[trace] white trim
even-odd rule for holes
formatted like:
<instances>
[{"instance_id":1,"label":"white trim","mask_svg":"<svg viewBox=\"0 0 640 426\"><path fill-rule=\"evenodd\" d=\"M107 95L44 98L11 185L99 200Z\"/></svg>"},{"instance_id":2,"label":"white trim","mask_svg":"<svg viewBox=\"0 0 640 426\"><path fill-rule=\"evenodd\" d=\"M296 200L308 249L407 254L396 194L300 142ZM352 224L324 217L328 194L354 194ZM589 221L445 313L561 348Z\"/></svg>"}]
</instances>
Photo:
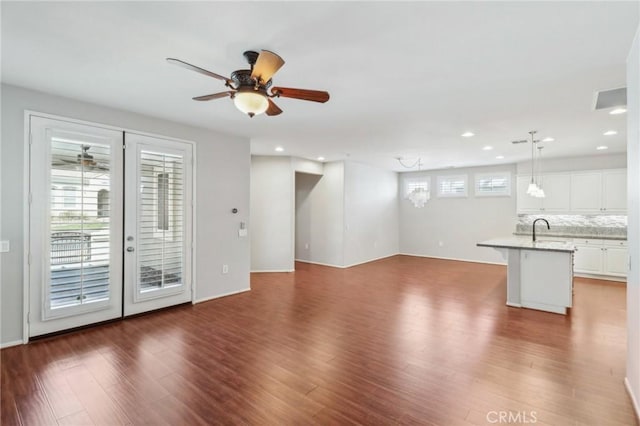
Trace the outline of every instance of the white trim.
<instances>
[{"instance_id":1,"label":"white trim","mask_svg":"<svg viewBox=\"0 0 640 426\"><path fill-rule=\"evenodd\" d=\"M275 269L273 270L251 270L250 273L286 273L295 272L295 270L293 269Z\"/></svg>"},{"instance_id":2,"label":"white trim","mask_svg":"<svg viewBox=\"0 0 640 426\"><path fill-rule=\"evenodd\" d=\"M628 281L625 277L619 277L607 275L588 274L586 273L575 273L574 271L574 277L586 278L593 279L609 281L625 283Z\"/></svg>"},{"instance_id":3,"label":"white trim","mask_svg":"<svg viewBox=\"0 0 640 426\"><path fill-rule=\"evenodd\" d=\"M368 263L388 258L396 256L400 254L401 253L395 253L393 254L387 255L379 257L364 261L347 265L346 265L342 268L348 268Z\"/></svg>"},{"instance_id":4,"label":"white trim","mask_svg":"<svg viewBox=\"0 0 640 426\"><path fill-rule=\"evenodd\" d=\"M387 255L368 260L343 266L325 263L299 259L295 259L296 263L297 262L312 264L323 266L338 268L344 269L364 264L384 259L396 256L401 255L401 253L395 253L393 254Z\"/></svg>"},{"instance_id":5,"label":"white trim","mask_svg":"<svg viewBox=\"0 0 640 426\"><path fill-rule=\"evenodd\" d=\"M155 138L192 144L195 145L196 143L192 141L168 136L166 135L158 134L127 128L123 126L114 126L101 123L62 116L54 114L44 113L32 110L25 110L25 114L28 115L34 116L72 123L97 127L109 130L111 130Z\"/></svg>"},{"instance_id":6,"label":"white trim","mask_svg":"<svg viewBox=\"0 0 640 426\"><path fill-rule=\"evenodd\" d=\"M192 199L191 216L192 221L191 228L191 271L191 296L192 304L196 297L196 288L197 290L196 281L197 272L196 265L196 252L197 242L196 238L197 234L196 226L197 220L197 188L196 184L197 170L196 171L197 163L197 152L196 154L197 143L192 143L191 162L191 174L192 186L191 201Z\"/></svg>"},{"instance_id":7,"label":"white trim","mask_svg":"<svg viewBox=\"0 0 640 426\"><path fill-rule=\"evenodd\" d=\"M29 254L30 244L30 217L31 215L29 202L30 186L31 188L30 179L31 175L30 170L30 123L31 113L25 110L24 117L24 140L23 173L23 219L23 250L23 279L22 283L23 287L23 344L28 343L30 330L29 328L30 296L29 290L31 278L30 275Z\"/></svg>"},{"instance_id":8,"label":"white trim","mask_svg":"<svg viewBox=\"0 0 640 426\"><path fill-rule=\"evenodd\" d=\"M29 343L27 342L29 341L16 340L14 341L7 342L0 344L0 349L8 348L9 347L21 345Z\"/></svg>"},{"instance_id":9,"label":"white trim","mask_svg":"<svg viewBox=\"0 0 640 426\"><path fill-rule=\"evenodd\" d=\"M507 262L495 262L476 260L458 258L444 257L428 255L408 253L399 253L399 255L418 257L430 258L442 260L446 260L466 262L475 263L495 265L503 266L507 266Z\"/></svg>"},{"instance_id":10,"label":"white trim","mask_svg":"<svg viewBox=\"0 0 640 426\"><path fill-rule=\"evenodd\" d=\"M209 301L220 298L234 295L250 291L252 289L250 288L240 290L226 293L209 297L197 300L192 300L192 305Z\"/></svg>"},{"instance_id":11,"label":"white trim","mask_svg":"<svg viewBox=\"0 0 640 426\"><path fill-rule=\"evenodd\" d=\"M624 380L625 388L626 390L628 395L631 400L632 406L634 409L637 421L640 422L640 405L638 401L638 400L634 394L628 379L626 376Z\"/></svg>"},{"instance_id":12,"label":"white trim","mask_svg":"<svg viewBox=\"0 0 640 426\"><path fill-rule=\"evenodd\" d=\"M322 266L337 268L340 268L343 269L347 267L343 266L332 264L324 263L320 262L316 262L307 260L300 260L296 259L297 262L312 264Z\"/></svg>"}]
</instances>

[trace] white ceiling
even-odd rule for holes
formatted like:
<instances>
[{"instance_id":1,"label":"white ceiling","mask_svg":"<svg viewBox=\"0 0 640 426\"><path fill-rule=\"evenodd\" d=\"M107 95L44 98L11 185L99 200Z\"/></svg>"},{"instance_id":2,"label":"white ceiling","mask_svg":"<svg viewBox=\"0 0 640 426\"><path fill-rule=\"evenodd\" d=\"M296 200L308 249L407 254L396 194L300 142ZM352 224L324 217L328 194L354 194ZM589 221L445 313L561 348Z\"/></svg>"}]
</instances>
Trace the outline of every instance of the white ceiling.
<instances>
[{"instance_id":1,"label":"white ceiling","mask_svg":"<svg viewBox=\"0 0 640 426\"><path fill-rule=\"evenodd\" d=\"M127 2L13 3L2 1L2 78L4 82L251 138L252 153L274 155L277 144L285 148L284 154L311 158L323 156L329 161L347 158L395 170L402 170L394 157L422 158L426 168L495 164L525 160L530 152L526 145L511 145L510 140L527 138L529 129L538 129L540 137L553 136L556 141L545 144L545 157L625 152L625 115L613 116L604 111L593 112L594 91L625 86L625 59L639 21L639 2L294 2L199 2L181 3ZM222 82L165 63L164 58L175 57L224 75L246 66L242 51L268 49L279 53L287 62L274 78L274 85L330 91L332 100L324 104L282 98L275 101L285 112L279 116L250 118L240 113L228 98L209 102L192 102L191 97L225 90ZM617 129L617 136L602 136L603 131ZM465 131L475 132L475 138L459 137ZM609 145L609 151L595 151L597 145ZM492 151L481 150L486 144L495 147Z\"/></svg>"}]
</instances>

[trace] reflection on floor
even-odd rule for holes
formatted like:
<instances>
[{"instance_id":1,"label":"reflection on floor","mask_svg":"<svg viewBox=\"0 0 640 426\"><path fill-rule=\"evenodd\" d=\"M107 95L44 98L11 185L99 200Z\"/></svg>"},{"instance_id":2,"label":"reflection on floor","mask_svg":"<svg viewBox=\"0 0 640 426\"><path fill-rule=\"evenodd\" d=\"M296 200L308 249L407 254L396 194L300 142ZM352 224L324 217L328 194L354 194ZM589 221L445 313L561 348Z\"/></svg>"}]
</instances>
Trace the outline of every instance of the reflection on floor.
<instances>
[{"instance_id":1,"label":"reflection on floor","mask_svg":"<svg viewBox=\"0 0 640 426\"><path fill-rule=\"evenodd\" d=\"M490 424L505 412L511 419L555 425L632 425L636 421L623 384L625 365L625 286L616 282L576 279L574 306L569 316L505 307L506 270L502 266L398 256L344 270L298 263L296 273L253 274L252 291L192 306L179 307L2 351L2 425L99 424L346 424Z\"/></svg>"}]
</instances>

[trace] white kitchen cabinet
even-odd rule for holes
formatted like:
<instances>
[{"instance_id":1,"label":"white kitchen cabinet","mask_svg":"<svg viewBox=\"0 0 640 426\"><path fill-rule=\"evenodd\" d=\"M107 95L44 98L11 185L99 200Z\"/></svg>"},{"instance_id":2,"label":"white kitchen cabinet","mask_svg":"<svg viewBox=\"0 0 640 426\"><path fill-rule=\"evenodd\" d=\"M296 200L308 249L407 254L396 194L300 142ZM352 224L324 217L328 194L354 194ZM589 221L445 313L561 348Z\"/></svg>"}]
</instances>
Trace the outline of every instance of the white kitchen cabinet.
<instances>
[{"instance_id":1,"label":"white kitchen cabinet","mask_svg":"<svg viewBox=\"0 0 640 426\"><path fill-rule=\"evenodd\" d=\"M599 171L593 171L591 172L573 173L571 176L571 189L572 187L570 209L574 212L601 212L602 204L602 173Z\"/></svg>"},{"instance_id":2,"label":"white kitchen cabinet","mask_svg":"<svg viewBox=\"0 0 640 426\"><path fill-rule=\"evenodd\" d=\"M603 188L602 197L602 204L603 211L609 214L616 213L626 214L627 204L627 172L625 168L621 170L614 170L604 171L602 177Z\"/></svg>"},{"instance_id":3,"label":"white kitchen cabinet","mask_svg":"<svg viewBox=\"0 0 640 426\"><path fill-rule=\"evenodd\" d=\"M626 277L628 269L628 255L627 242L618 240L580 239L575 239L574 243L577 249L574 260L574 268L577 273L600 275L615 277Z\"/></svg>"},{"instance_id":4,"label":"white kitchen cabinet","mask_svg":"<svg viewBox=\"0 0 640 426\"><path fill-rule=\"evenodd\" d=\"M617 169L615 170L592 171L575 173L571 173L571 196L570 211L578 213L605 214L626 214L626 186L627 176L626 169Z\"/></svg>"},{"instance_id":5,"label":"white kitchen cabinet","mask_svg":"<svg viewBox=\"0 0 640 426\"><path fill-rule=\"evenodd\" d=\"M574 268L576 272L594 274L600 274L602 271L602 245L599 243L594 243L589 240L586 242L579 242L578 240L574 240L577 249L574 260Z\"/></svg>"},{"instance_id":6,"label":"white kitchen cabinet","mask_svg":"<svg viewBox=\"0 0 640 426\"><path fill-rule=\"evenodd\" d=\"M542 205L543 211L548 213L563 212L570 212L571 174L549 174L542 176L542 186L545 192L545 198L542 199Z\"/></svg>"},{"instance_id":7,"label":"white kitchen cabinet","mask_svg":"<svg viewBox=\"0 0 640 426\"><path fill-rule=\"evenodd\" d=\"M626 242L605 241L604 246L603 273L606 275L626 277L628 272L628 250Z\"/></svg>"},{"instance_id":8,"label":"white kitchen cabinet","mask_svg":"<svg viewBox=\"0 0 640 426\"><path fill-rule=\"evenodd\" d=\"M540 198L532 197L526 193L528 187L531 180L530 176L517 176L517 209L518 213L568 213L570 209L571 174L562 174L549 174L541 176L538 180L545 192L545 198Z\"/></svg>"},{"instance_id":9,"label":"white kitchen cabinet","mask_svg":"<svg viewBox=\"0 0 640 426\"><path fill-rule=\"evenodd\" d=\"M521 250L520 266L521 300L522 306L564 314L567 307L572 307L573 272L572 265L572 253L562 253L549 251L527 250Z\"/></svg>"}]
</instances>

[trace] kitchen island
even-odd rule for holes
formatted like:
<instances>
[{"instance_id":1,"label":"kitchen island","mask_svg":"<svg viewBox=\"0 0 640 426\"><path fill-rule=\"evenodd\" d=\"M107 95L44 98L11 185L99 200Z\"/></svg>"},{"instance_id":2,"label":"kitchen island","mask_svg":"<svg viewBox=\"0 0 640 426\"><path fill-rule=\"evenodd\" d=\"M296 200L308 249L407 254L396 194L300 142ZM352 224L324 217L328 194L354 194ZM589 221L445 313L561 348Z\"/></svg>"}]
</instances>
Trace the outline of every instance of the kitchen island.
<instances>
[{"instance_id":1,"label":"kitchen island","mask_svg":"<svg viewBox=\"0 0 640 426\"><path fill-rule=\"evenodd\" d=\"M507 305L514 307L523 307L561 314L567 314L567 308L572 307L573 287L573 256L576 249L572 243L549 241L533 241L529 238L500 238L480 242L476 246L494 248L500 252L507 262Z\"/></svg>"}]
</instances>

